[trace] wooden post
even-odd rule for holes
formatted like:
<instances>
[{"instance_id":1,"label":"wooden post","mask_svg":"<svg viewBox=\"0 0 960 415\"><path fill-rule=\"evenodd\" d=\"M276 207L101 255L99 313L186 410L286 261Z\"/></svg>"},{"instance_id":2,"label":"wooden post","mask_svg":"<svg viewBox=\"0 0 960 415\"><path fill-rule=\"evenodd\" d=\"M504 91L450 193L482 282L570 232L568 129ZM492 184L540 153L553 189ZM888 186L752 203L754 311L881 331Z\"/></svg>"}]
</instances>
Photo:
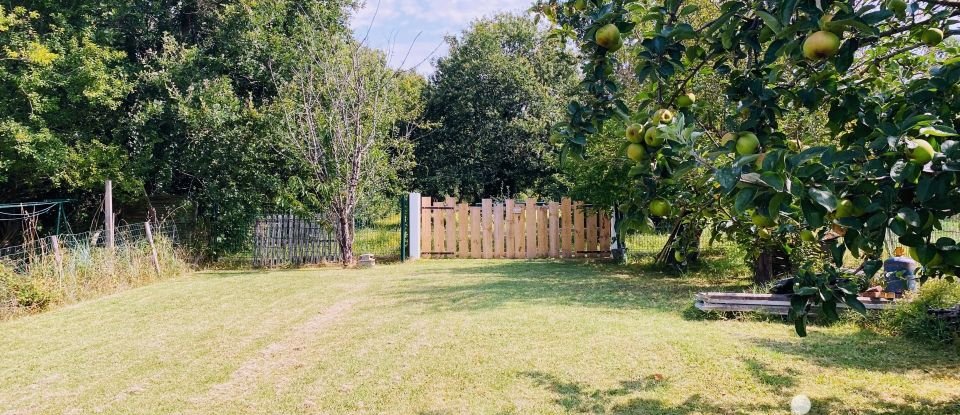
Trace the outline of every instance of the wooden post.
<instances>
[{"instance_id":1,"label":"wooden post","mask_svg":"<svg viewBox=\"0 0 960 415\"><path fill-rule=\"evenodd\" d=\"M54 235L49 238L51 238L51 243L54 256L57 265L58 277L58 284L60 287L62 293L63 290L64 277L63 262L63 258L60 246L58 235Z\"/></svg>"},{"instance_id":2,"label":"wooden post","mask_svg":"<svg viewBox=\"0 0 960 415\"><path fill-rule=\"evenodd\" d=\"M108 249L113 250L115 247L115 223L113 207L112 192L112 180L107 180L105 184L104 207L104 216L106 236L106 245Z\"/></svg>"},{"instance_id":3,"label":"wooden post","mask_svg":"<svg viewBox=\"0 0 960 415\"><path fill-rule=\"evenodd\" d=\"M152 260L158 277L162 277L157 251L155 247L154 240L152 233L152 229L151 225L148 220L145 224L145 228L147 239L150 245L152 253Z\"/></svg>"}]
</instances>

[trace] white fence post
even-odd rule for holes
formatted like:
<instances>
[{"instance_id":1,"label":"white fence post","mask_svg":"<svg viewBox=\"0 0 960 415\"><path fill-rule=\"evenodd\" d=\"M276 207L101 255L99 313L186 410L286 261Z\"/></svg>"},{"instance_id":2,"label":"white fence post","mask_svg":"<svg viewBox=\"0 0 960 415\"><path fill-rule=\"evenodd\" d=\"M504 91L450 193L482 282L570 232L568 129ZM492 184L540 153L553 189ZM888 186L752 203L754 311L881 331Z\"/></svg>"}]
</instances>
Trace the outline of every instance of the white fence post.
<instances>
[{"instance_id":1,"label":"white fence post","mask_svg":"<svg viewBox=\"0 0 960 415\"><path fill-rule=\"evenodd\" d=\"M408 234L409 238L409 259L414 260L419 259L421 256L420 244L421 208L421 194L412 192L409 195L409 220L408 222L409 230Z\"/></svg>"},{"instance_id":2,"label":"white fence post","mask_svg":"<svg viewBox=\"0 0 960 415\"><path fill-rule=\"evenodd\" d=\"M115 246L115 220L113 208L112 185L112 180L107 180L105 184L104 205L104 215L106 236L105 238L106 246L109 250L113 250Z\"/></svg>"}]
</instances>

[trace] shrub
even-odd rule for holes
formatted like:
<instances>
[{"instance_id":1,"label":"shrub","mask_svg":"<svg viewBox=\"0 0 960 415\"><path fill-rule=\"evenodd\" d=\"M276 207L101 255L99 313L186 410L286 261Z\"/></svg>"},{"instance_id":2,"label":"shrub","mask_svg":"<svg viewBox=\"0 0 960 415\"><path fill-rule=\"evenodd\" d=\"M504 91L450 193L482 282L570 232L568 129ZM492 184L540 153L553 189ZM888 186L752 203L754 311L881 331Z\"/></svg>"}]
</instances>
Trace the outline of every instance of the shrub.
<instances>
[{"instance_id":1,"label":"shrub","mask_svg":"<svg viewBox=\"0 0 960 415\"><path fill-rule=\"evenodd\" d=\"M881 328L889 331L894 334L901 334L921 341L935 343L946 344L956 341L957 333L951 329L943 322L929 315L927 310L953 307L960 303L960 284L941 279L928 281L920 288L919 292L907 301L901 302L894 309L881 314L879 322Z\"/></svg>"},{"instance_id":2,"label":"shrub","mask_svg":"<svg viewBox=\"0 0 960 415\"><path fill-rule=\"evenodd\" d=\"M9 310L32 311L40 311L48 307L53 300L53 295L43 286L42 281L29 278L15 273L6 266L0 265L0 305ZM0 314L4 314L1 310Z\"/></svg>"}]
</instances>

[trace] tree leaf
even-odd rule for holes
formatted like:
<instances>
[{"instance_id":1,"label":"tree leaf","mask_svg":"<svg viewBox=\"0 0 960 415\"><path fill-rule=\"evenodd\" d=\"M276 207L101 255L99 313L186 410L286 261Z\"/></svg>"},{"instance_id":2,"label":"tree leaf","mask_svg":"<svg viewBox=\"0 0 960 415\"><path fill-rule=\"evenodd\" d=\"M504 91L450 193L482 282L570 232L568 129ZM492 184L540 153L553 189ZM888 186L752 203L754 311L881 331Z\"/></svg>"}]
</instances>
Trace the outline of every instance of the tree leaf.
<instances>
[{"instance_id":1,"label":"tree leaf","mask_svg":"<svg viewBox=\"0 0 960 415\"><path fill-rule=\"evenodd\" d=\"M953 137L958 135L954 130L948 127L942 126L932 126L930 127L924 127L919 130L920 134L928 136L941 137Z\"/></svg>"},{"instance_id":2,"label":"tree leaf","mask_svg":"<svg viewBox=\"0 0 960 415\"><path fill-rule=\"evenodd\" d=\"M808 191L808 193L812 199L827 210L832 211L836 210L838 205L838 201L831 191L825 189L812 187Z\"/></svg>"},{"instance_id":3,"label":"tree leaf","mask_svg":"<svg viewBox=\"0 0 960 415\"><path fill-rule=\"evenodd\" d=\"M756 13L764 22L775 34L779 34L782 28L782 26L775 16L765 11L761 10L757 10Z\"/></svg>"}]
</instances>

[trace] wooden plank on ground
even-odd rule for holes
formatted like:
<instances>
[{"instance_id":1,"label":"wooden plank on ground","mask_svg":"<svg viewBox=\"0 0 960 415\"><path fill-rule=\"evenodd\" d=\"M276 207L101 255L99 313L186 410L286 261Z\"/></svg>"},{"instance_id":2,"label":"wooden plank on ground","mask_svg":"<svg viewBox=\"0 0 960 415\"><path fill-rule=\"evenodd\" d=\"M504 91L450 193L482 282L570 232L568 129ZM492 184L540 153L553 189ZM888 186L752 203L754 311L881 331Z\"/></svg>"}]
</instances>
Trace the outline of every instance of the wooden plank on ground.
<instances>
[{"instance_id":1,"label":"wooden plank on ground","mask_svg":"<svg viewBox=\"0 0 960 415\"><path fill-rule=\"evenodd\" d=\"M481 227L482 257L485 259L489 259L493 258L493 204L491 199L482 199L481 204L482 215L481 220Z\"/></svg>"},{"instance_id":2,"label":"wooden plank on ground","mask_svg":"<svg viewBox=\"0 0 960 415\"><path fill-rule=\"evenodd\" d=\"M452 197L447 196L444 204L447 209L443 211L444 213L444 224L446 233L445 238L446 251L450 257L455 254L457 250L457 236L456 232L457 228L456 223L456 200Z\"/></svg>"},{"instance_id":3,"label":"wooden plank on ground","mask_svg":"<svg viewBox=\"0 0 960 415\"><path fill-rule=\"evenodd\" d=\"M525 234L526 232L525 248L526 258L529 259L535 258L537 254L537 249L536 245L537 241L536 236L537 209L536 204L536 199L528 198L525 205Z\"/></svg>"},{"instance_id":4,"label":"wooden plank on ground","mask_svg":"<svg viewBox=\"0 0 960 415\"><path fill-rule=\"evenodd\" d=\"M496 258L504 258L504 247L505 243L504 236L504 203L496 203L493 207L493 225L494 229L493 234L494 241L493 242L493 256Z\"/></svg>"},{"instance_id":5,"label":"wooden plank on ground","mask_svg":"<svg viewBox=\"0 0 960 415\"><path fill-rule=\"evenodd\" d=\"M549 222L548 227L548 243L549 249L548 256L551 258L560 258L559 251L560 253L559 244L559 219L558 215L559 211L559 204L555 202L549 202L548 207L548 218Z\"/></svg>"},{"instance_id":6,"label":"wooden plank on ground","mask_svg":"<svg viewBox=\"0 0 960 415\"><path fill-rule=\"evenodd\" d=\"M481 208L472 206L469 208L470 222L470 258L482 258L481 241Z\"/></svg>"},{"instance_id":7,"label":"wooden plank on ground","mask_svg":"<svg viewBox=\"0 0 960 415\"><path fill-rule=\"evenodd\" d=\"M456 256L459 258L465 258L469 257L469 237L468 233L469 227L469 206L465 203L459 203L457 210L457 245Z\"/></svg>"},{"instance_id":8,"label":"wooden plank on ground","mask_svg":"<svg viewBox=\"0 0 960 415\"><path fill-rule=\"evenodd\" d=\"M573 257L582 257L583 253L586 249L585 228L584 230L585 223L583 206L583 202L575 202L573 206L573 216L574 220L573 222L574 244Z\"/></svg>"},{"instance_id":9,"label":"wooden plank on ground","mask_svg":"<svg viewBox=\"0 0 960 415\"><path fill-rule=\"evenodd\" d=\"M432 197L422 197L421 202L421 251L423 255L428 258L430 257L429 252L432 252L432 217L430 208L432 205Z\"/></svg>"},{"instance_id":10,"label":"wooden plank on ground","mask_svg":"<svg viewBox=\"0 0 960 415\"><path fill-rule=\"evenodd\" d=\"M572 202L570 198L562 198L560 206L560 218L561 222L560 229L560 241L561 257L568 258L572 256L573 244L573 225Z\"/></svg>"},{"instance_id":11,"label":"wooden plank on ground","mask_svg":"<svg viewBox=\"0 0 960 415\"><path fill-rule=\"evenodd\" d=\"M504 230L505 248L504 257L509 258L516 258L516 250L514 233L516 232L515 223L515 207L513 199L507 199L504 203Z\"/></svg>"},{"instance_id":12,"label":"wooden plank on ground","mask_svg":"<svg viewBox=\"0 0 960 415\"><path fill-rule=\"evenodd\" d=\"M791 307L790 296L784 295L737 293L697 293L695 297L695 306L702 310L711 311L762 311L777 314L786 314ZM867 297L857 297L868 310L882 310L892 307L895 300ZM846 304L840 303L837 308L847 308Z\"/></svg>"}]
</instances>

